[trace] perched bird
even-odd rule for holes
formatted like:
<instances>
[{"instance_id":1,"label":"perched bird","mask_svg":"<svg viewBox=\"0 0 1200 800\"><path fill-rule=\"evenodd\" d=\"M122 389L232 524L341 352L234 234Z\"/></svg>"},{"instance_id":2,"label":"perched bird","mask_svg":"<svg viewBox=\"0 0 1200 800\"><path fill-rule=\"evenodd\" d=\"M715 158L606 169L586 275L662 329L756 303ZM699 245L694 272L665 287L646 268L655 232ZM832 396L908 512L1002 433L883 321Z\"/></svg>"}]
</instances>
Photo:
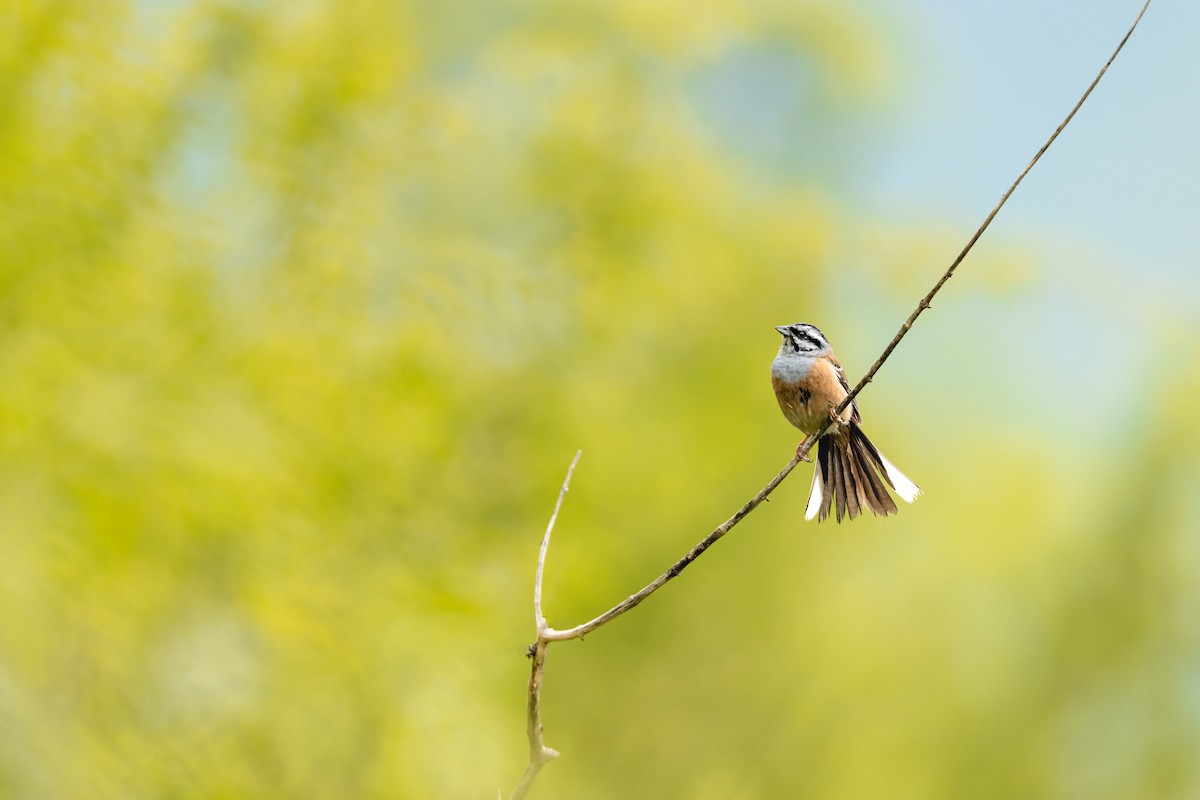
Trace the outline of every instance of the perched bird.
<instances>
[{"instance_id":1,"label":"perched bird","mask_svg":"<svg viewBox=\"0 0 1200 800\"><path fill-rule=\"evenodd\" d=\"M909 504L921 493L919 488L883 456L863 433L857 404L853 402L837 417L834 412L851 391L845 375L826 338L818 328L805 322L775 327L782 336L782 343L771 369L774 392L785 418L810 438L827 419L834 422L821 438L805 518L823 521L835 507L837 522L846 514L851 519L865 509L881 516L896 513L897 506L885 487L885 483Z\"/></svg>"}]
</instances>

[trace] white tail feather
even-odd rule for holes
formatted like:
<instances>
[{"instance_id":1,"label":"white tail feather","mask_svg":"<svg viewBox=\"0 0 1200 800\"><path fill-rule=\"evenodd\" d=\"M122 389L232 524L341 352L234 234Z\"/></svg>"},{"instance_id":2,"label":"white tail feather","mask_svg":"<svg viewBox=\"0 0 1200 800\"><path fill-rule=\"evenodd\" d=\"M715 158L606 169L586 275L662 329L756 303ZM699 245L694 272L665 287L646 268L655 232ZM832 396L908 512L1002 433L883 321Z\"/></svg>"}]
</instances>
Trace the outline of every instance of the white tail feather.
<instances>
[{"instance_id":1,"label":"white tail feather","mask_svg":"<svg viewBox=\"0 0 1200 800\"><path fill-rule=\"evenodd\" d=\"M814 465L813 479L805 515L805 520L811 520L816 517L822 505L824 490L820 467L819 463Z\"/></svg>"},{"instance_id":2,"label":"white tail feather","mask_svg":"<svg viewBox=\"0 0 1200 800\"><path fill-rule=\"evenodd\" d=\"M878 453L886 474L892 484L897 495L907 502L912 503L921 493L920 488L890 462L882 453Z\"/></svg>"}]
</instances>

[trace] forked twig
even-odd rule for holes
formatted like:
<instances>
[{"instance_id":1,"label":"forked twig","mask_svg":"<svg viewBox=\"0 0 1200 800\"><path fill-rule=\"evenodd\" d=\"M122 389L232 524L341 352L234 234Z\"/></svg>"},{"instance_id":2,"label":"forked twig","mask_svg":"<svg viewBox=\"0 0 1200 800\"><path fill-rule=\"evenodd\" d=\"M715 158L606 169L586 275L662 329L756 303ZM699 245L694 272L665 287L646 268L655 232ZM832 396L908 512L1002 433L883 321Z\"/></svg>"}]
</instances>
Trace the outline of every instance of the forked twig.
<instances>
[{"instance_id":1,"label":"forked twig","mask_svg":"<svg viewBox=\"0 0 1200 800\"><path fill-rule=\"evenodd\" d=\"M817 431L806 439L795 455L767 485L667 570L643 588L595 618L569 629L557 630L547 624L542 611L541 598L544 563L551 534L573 471L581 455L577 453L569 468L540 548L535 579L534 599L537 640L527 651L532 661L527 708L527 726L530 760L512 796L513 800L524 798L543 764L559 756L558 752L544 745L540 715L540 693L547 648L551 642L581 638L633 608L674 578L764 501L800 462L832 424L832 414ZM933 298L949 280L1025 177L1071 121L1103 77L1140 22L1151 1L1146 0L1134 21L1109 58L1075 105L1003 195L944 273L919 303L873 365L837 408L838 415L850 404L873 378L911 328L918 316L930 307Z\"/></svg>"},{"instance_id":2,"label":"forked twig","mask_svg":"<svg viewBox=\"0 0 1200 800\"><path fill-rule=\"evenodd\" d=\"M540 696L546 651L549 641L545 636L548 627L542 611L542 591L545 560L553 529L565 495L569 489L570 478L582 454L578 450L568 469L540 547L535 577L534 594L534 607L537 641L529 649L528 654L532 661L527 700L527 734L529 745L529 761L513 794L513 798L521 798L525 796L541 768L547 762L559 756L558 752L544 745L540 715Z\"/></svg>"}]
</instances>

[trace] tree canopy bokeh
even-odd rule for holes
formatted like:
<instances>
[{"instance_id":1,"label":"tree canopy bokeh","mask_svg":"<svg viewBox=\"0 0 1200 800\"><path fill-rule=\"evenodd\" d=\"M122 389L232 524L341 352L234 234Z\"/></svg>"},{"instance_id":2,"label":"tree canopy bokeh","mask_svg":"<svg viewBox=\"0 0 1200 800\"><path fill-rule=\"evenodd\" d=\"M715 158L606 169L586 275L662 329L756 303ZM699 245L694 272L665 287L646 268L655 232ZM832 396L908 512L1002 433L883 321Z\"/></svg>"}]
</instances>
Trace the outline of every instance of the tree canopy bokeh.
<instances>
[{"instance_id":1,"label":"tree canopy bokeh","mask_svg":"<svg viewBox=\"0 0 1200 800\"><path fill-rule=\"evenodd\" d=\"M0 793L12 797L482 797L513 785L525 761L524 701L535 551L568 460L584 450L549 556L545 610L560 628L589 618L650 580L765 483L789 458L798 436L779 415L766 378L780 323L809 320L826 330L855 380L964 239L961 230L894 230L854 206L855 145L899 111L886 101L892 31L853 3L503 0L490 3L17 0L0 30L0 586ZM1012 343L1013 308L1050 269L1023 243L983 247L861 398L868 433L928 494L895 518L820 526L802 523L808 469L801 469L732 535L650 602L588 639L551 648L544 699L547 742L567 755L542 772L536 797L1184 797L1200 791L1200 679L1197 421L1189 402L1200 387L1196 330L1163 324L1138 331L1172 367L1128 394L1107 435L1061 423L1089 407L1088 397L1044 389L1035 347ZM1080 289L1076 306L1103 316L1110 301Z\"/></svg>"}]
</instances>

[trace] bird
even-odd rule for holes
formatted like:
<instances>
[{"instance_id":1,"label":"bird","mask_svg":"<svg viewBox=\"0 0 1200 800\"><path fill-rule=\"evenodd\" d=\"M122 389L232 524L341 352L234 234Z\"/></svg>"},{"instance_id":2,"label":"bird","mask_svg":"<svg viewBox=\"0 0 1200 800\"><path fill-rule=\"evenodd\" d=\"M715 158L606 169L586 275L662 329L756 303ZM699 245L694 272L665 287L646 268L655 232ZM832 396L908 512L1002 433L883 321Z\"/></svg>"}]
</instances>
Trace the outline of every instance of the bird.
<instances>
[{"instance_id":1,"label":"bird","mask_svg":"<svg viewBox=\"0 0 1200 800\"><path fill-rule=\"evenodd\" d=\"M921 492L918 486L898 469L872 444L863 431L857 403L853 402L838 416L835 411L851 391L844 372L826 337L816 326L806 323L776 326L783 340L771 368L772 386L785 419L807 435L797 448L798 456L809 438L828 420L834 421L821 437L804 519L823 521L834 512L839 523L845 515L850 519L868 510L884 517L897 512L897 506L886 487L890 487L904 501L912 503Z\"/></svg>"}]
</instances>

